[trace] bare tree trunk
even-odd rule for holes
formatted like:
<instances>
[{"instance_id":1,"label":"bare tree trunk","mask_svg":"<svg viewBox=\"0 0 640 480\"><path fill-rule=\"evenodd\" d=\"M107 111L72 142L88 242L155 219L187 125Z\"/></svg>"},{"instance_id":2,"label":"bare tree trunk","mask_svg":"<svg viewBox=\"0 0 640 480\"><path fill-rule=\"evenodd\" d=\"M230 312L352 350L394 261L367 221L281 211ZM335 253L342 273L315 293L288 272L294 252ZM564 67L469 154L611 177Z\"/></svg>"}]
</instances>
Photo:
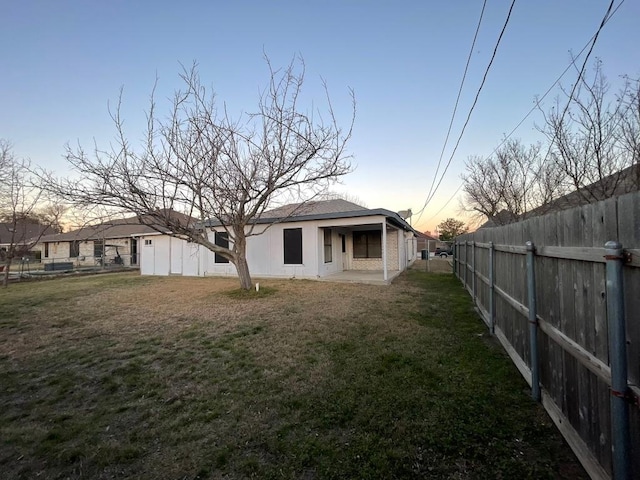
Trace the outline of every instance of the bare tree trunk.
<instances>
[{"instance_id":1,"label":"bare tree trunk","mask_svg":"<svg viewBox=\"0 0 640 480\"><path fill-rule=\"evenodd\" d=\"M236 267L242 290L250 290L252 287L252 282L248 264L246 257L246 250L247 238L246 238L243 225L234 225L233 229L234 243L233 250L235 254L233 260L232 260Z\"/></svg>"},{"instance_id":2,"label":"bare tree trunk","mask_svg":"<svg viewBox=\"0 0 640 480\"><path fill-rule=\"evenodd\" d=\"M236 260L236 267L238 274L240 280L241 288L245 290L250 290L252 287L252 282L247 262L244 251L240 254L239 254Z\"/></svg>"},{"instance_id":3,"label":"bare tree trunk","mask_svg":"<svg viewBox=\"0 0 640 480\"><path fill-rule=\"evenodd\" d=\"M12 259L10 258L6 260L4 264L4 268L2 284L3 287L6 288L8 287L9 280L10 266L11 268Z\"/></svg>"}]
</instances>

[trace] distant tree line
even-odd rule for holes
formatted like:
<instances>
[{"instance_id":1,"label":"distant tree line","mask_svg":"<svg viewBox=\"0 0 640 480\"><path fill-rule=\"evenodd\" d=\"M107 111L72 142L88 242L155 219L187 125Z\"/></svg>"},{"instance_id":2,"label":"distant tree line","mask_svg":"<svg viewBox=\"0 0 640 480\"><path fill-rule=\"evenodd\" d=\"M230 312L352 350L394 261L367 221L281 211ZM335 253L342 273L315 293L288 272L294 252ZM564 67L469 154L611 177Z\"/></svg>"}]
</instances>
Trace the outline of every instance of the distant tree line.
<instances>
[{"instance_id":1,"label":"distant tree line","mask_svg":"<svg viewBox=\"0 0 640 480\"><path fill-rule=\"evenodd\" d=\"M563 87L553 106L546 111L539 105L544 121L536 127L544 136L546 142L526 145L519 139L506 139L490 157L472 156L468 158L463 176L463 209L482 219L491 219L496 224L511 223L532 214L543 214L550 211L600 200L640 189L640 80L624 77L624 85L615 95L610 95L611 87L603 72L601 62L597 61L590 79L583 74L572 91Z\"/></svg>"}]
</instances>

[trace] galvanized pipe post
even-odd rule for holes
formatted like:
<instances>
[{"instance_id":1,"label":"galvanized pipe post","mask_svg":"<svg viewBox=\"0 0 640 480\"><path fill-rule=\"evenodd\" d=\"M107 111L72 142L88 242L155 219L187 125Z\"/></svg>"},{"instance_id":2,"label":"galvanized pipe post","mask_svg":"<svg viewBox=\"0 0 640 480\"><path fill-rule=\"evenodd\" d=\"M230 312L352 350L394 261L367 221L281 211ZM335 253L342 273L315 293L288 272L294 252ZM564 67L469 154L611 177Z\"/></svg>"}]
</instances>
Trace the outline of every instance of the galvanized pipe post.
<instances>
[{"instance_id":1,"label":"galvanized pipe post","mask_svg":"<svg viewBox=\"0 0 640 480\"><path fill-rule=\"evenodd\" d=\"M609 353L612 383L610 400L611 408L611 424L613 472L615 480L626 480L632 477L629 466L630 446L629 417L627 398L628 391L627 378L627 363L623 276L623 263L624 259L622 245L616 241L610 241L605 244L606 272L606 292L609 341Z\"/></svg>"},{"instance_id":2,"label":"galvanized pipe post","mask_svg":"<svg viewBox=\"0 0 640 480\"><path fill-rule=\"evenodd\" d=\"M493 242L489 242L489 310L489 329L492 336L495 334L495 271L495 265L494 258L495 248Z\"/></svg>"},{"instance_id":3,"label":"galvanized pipe post","mask_svg":"<svg viewBox=\"0 0 640 480\"><path fill-rule=\"evenodd\" d=\"M464 246L465 244L465 254L464 273L464 285L465 289L467 288L468 284L467 280L468 262L468 249L467 247L468 243L465 239Z\"/></svg>"},{"instance_id":4,"label":"galvanized pipe post","mask_svg":"<svg viewBox=\"0 0 640 480\"><path fill-rule=\"evenodd\" d=\"M459 276L457 266L457 251L458 241L454 239L453 250L453 272L456 277L459 278Z\"/></svg>"},{"instance_id":5,"label":"galvanized pipe post","mask_svg":"<svg viewBox=\"0 0 640 480\"><path fill-rule=\"evenodd\" d=\"M528 293L528 315L530 339L531 382L531 393L532 397L536 402L540 401L541 396L539 380L538 340L537 332L538 333L536 297L535 264L535 245L529 240L526 244L526 258Z\"/></svg>"},{"instance_id":6,"label":"galvanized pipe post","mask_svg":"<svg viewBox=\"0 0 640 480\"><path fill-rule=\"evenodd\" d=\"M453 254L453 260L454 272L456 276L459 280L460 277L459 272L459 242L455 241L454 245Z\"/></svg>"},{"instance_id":7,"label":"galvanized pipe post","mask_svg":"<svg viewBox=\"0 0 640 480\"><path fill-rule=\"evenodd\" d=\"M473 302L476 303L476 263L475 259L476 255L475 240L471 242L472 254L472 294Z\"/></svg>"}]
</instances>

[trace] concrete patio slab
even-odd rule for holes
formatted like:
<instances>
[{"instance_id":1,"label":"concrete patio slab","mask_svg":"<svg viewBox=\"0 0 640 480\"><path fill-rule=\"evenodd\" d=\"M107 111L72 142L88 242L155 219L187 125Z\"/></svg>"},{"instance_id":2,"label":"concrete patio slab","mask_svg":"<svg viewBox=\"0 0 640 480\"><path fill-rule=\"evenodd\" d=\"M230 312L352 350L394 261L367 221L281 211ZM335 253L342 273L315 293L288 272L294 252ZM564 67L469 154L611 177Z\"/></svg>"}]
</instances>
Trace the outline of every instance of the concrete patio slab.
<instances>
[{"instance_id":1,"label":"concrete patio slab","mask_svg":"<svg viewBox=\"0 0 640 480\"><path fill-rule=\"evenodd\" d=\"M320 281L351 283L358 283L380 285L387 285L391 283L393 279L401 273L399 270L392 270L388 271L388 278L385 282L383 278L383 270L374 270L370 271L364 270L347 270L319 278Z\"/></svg>"}]
</instances>

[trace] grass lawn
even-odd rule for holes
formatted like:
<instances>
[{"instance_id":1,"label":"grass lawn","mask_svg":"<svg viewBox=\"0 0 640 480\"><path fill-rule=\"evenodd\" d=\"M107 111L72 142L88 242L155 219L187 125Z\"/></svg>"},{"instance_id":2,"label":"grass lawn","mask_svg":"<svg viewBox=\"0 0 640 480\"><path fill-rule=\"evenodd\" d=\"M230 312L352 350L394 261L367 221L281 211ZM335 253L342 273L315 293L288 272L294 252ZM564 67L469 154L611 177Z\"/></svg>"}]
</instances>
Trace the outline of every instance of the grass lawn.
<instances>
[{"instance_id":1,"label":"grass lawn","mask_svg":"<svg viewBox=\"0 0 640 480\"><path fill-rule=\"evenodd\" d=\"M166 479L243 478L277 479L376 478L588 478L540 406L530 401L526 384L499 346L489 339L466 294L451 274L436 274L415 270L401 276L390 287L291 280L262 280L260 294L239 294L234 279L141 277L134 273L100 275L12 285L0 295L0 478Z\"/></svg>"}]
</instances>

